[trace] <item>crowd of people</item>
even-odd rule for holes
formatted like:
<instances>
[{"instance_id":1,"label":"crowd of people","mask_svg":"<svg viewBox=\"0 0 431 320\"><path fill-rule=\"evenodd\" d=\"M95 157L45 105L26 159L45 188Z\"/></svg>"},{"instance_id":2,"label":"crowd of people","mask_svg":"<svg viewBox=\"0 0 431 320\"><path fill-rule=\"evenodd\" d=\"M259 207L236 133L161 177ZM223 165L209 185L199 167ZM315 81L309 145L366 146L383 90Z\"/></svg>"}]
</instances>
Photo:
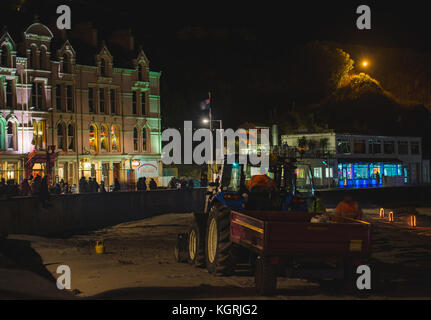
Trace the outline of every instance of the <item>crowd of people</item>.
<instances>
[{"instance_id":1,"label":"crowd of people","mask_svg":"<svg viewBox=\"0 0 431 320\"><path fill-rule=\"evenodd\" d=\"M75 184L70 184L62 179L54 183L50 187L47 176L42 177L39 175L36 176L23 179L22 183L19 186L14 179L6 180L4 178L0 179L0 198L7 198L19 196L42 196L42 198L47 198L47 195L51 194L56 195L76 193L79 191L79 193L102 193L111 191L114 192L118 192L122 190L122 186L117 178L114 179L114 184L111 186L105 186L105 182L101 180L100 185L96 179L91 177L87 179L83 175L79 181L79 187L78 191ZM132 185L132 190L134 189L139 191L154 190L158 189L157 183L152 177L147 184L147 179L144 177L139 178L135 189Z\"/></svg>"}]
</instances>

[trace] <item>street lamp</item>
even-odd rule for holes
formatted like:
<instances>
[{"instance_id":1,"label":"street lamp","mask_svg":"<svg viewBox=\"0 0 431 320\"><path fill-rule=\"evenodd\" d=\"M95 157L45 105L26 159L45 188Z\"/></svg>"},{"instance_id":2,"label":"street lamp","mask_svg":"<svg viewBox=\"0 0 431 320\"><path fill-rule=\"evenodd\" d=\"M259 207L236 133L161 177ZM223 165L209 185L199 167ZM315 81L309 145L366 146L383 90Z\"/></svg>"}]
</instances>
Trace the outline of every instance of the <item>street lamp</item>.
<instances>
[{"instance_id":1,"label":"street lamp","mask_svg":"<svg viewBox=\"0 0 431 320\"><path fill-rule=\"evenodd\" d=\"M366 60L363 60L361 64L363 68L367 68L369 64L370 63Z\"/></svg>"},{"instance_id":2,"label":"street lamp","mask_svg":"<svg viewBox=\"0 0 431 320\"><path fill-rule=\"evenodd\" d=\"M208 119L206 118L201 121L205 124L209 124L210 129L209 127L211 134L212 132L212 122L219 122L219 126L221 138L222 146L223 144L222 120L214 120L210 118L211 119ZM213 158L213 139L211 139L211 147L210 145L211 151L211 163L210 167L211 173L211 179L213 179ZM222 150L223 152L223 147ZM211 114L210 115L211 117Z\"/></svg>"}]
</instances>

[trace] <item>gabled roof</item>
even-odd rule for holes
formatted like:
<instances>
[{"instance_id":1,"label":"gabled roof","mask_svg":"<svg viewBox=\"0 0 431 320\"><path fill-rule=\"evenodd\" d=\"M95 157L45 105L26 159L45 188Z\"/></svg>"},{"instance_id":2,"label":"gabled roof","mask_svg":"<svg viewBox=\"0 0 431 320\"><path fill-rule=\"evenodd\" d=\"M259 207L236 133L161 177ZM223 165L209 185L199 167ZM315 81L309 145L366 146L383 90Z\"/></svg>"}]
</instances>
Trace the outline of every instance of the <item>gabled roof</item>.
<instances>
[{"instance_id":1,"label":"gabled roof","mask_svg":"<svg viewBox=\"0 0 431 320\"><path fill-rule=\"evenodd\" d=\"M0 41L0 46L1 46L6 43L9 45L9 49L11 50L15 50L16 46L15 42L14 41L10 35L6 30L5 33L1 36Z\"/></svg>"}]
</instances>

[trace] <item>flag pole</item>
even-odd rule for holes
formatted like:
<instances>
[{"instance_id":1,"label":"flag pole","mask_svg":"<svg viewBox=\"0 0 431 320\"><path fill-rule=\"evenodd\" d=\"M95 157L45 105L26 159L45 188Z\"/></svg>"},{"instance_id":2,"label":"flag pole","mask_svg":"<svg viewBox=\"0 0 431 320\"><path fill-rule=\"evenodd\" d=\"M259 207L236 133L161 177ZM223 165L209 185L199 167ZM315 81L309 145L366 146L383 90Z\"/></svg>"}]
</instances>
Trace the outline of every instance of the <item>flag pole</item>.
<instances>
[{"instance_id":1,"label":"flag pole","mask_svg":"<svg viewBox=\"0 0 431 320\"><path fill-rule=\"evenodd\" d=\"M214 181L213 172L213 145L212 126L212 115L211 96L211 92L208 92L209 102L209 127L211 134L211 138L210 142L211 142L210 148L211 146L210 161L210 168L211 180L209 181L213 182Z\"/></svg>"}]
</instances>

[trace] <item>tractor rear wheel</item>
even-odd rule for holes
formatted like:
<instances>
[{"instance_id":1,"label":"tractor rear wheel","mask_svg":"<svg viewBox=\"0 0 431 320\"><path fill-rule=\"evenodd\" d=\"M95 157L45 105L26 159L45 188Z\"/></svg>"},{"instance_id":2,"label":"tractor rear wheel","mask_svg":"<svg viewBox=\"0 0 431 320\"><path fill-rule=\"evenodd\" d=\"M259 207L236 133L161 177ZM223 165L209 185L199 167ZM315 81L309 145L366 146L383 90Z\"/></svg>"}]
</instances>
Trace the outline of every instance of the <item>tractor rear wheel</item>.
<instances>
[{"instance_id":1,"label":"tractor rear wheel","mask_svg":"<svg viewBox=\"0 0 431 320\"><path fill-rule=\"evenodd\" d=\"M263 257L257 257L255 267L255 281L256 291L259 296L269 296L274 295L276 290L277 284L277 274L276 265L271 265L267 258Z\"/></svg>"},{"instance_id":2,"label":"tractor rear wheel","mask_svg":"<svg viewBox=\"0 0 431 320\"><path fill-rule=\"evenodd\" d=\"M195 219L189 231L188 236L188 262L198 267L203 267L205 264L205 243L204 230L204 226L199 220Z\"/></svg>"},{"instance_id":3,"label":"tractor rear wheel","mask_svg":"<svg viewBox=\"0 0 431 320\"><path fill-rule=\"evenodd\" d=\"M211 274L228 276L233 274L235 266L235 261L233 253L233 247L230 241L230 210L222 205L220 204L216 204L210 209L206 231L205 252L207 269Z\"/></svg>"}]
</instances>

